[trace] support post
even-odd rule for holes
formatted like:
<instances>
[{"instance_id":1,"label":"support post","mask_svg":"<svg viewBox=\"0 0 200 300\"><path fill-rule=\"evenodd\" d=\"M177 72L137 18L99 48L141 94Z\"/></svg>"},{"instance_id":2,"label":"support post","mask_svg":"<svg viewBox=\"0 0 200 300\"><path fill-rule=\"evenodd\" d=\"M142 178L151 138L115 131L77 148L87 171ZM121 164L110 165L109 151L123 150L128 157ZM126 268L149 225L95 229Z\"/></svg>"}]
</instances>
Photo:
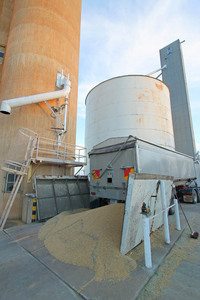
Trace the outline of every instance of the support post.
<instances>
[{"instance_id":1,"label":"support post","mask_svg":"<svg viewBox=\"0 0 200 300\"><path fill-rule=\"evenodd\" d=\"M152 268L152 264L151 249L150 237L150 233L149 218L145 215L142 216L143 222L144 238L144 244L145 260L145 266L148 268Z\"/></svg>"},{"instance_id":2,"label":"support post","mask_svg":"<svg viewBox=\"0 0 200 300\"><path fill-rule=\"evenodd\" d=\"M170 244L170 236L169 232L168 215L168 210L166 204L166 200L165 187L165 183L162 179L161 181L161 195L162 205L162 209L164 210L163 214L164 222L164 226L165 242L168 244Z\"/></svg>"},{"instance_id":3,"label":"support post","mask_svg":"<svg viewBox=\"0 0 200 300\"><path fill-rule=\"evenodd\" d=\"M179 212L178 203L177 199L174 199L175 209L176 222L176 226L177 230L181 231L179 230L181 230L180 219Z\"/></svg>"}]
</instances>

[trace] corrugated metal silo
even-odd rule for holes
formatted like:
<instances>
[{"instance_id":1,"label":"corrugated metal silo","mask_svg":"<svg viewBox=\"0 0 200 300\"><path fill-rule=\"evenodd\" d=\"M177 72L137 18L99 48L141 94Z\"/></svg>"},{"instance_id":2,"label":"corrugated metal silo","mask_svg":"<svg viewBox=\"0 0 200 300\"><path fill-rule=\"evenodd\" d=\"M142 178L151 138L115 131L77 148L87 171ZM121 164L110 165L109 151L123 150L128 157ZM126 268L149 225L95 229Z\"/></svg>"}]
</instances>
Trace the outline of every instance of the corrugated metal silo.
<instances>
[{"instance_id":1,"label":"corrugated metal silo","mask_svg":"<svg viewBox=\"0 0 200 300\"><path fill-rule=\"evenodd\" d=\"M151 77L145 76L129 75L131 76L123 76L110 79L101 83L92 89L88 94L86 98L86 132L85 143L89 152L93 146L111 137L119 137L132 135L148 141L165 147L170 149L174 149L174 138L171 113L169 89L164 83L157 79Z\"/></svg>"}]
</instances>

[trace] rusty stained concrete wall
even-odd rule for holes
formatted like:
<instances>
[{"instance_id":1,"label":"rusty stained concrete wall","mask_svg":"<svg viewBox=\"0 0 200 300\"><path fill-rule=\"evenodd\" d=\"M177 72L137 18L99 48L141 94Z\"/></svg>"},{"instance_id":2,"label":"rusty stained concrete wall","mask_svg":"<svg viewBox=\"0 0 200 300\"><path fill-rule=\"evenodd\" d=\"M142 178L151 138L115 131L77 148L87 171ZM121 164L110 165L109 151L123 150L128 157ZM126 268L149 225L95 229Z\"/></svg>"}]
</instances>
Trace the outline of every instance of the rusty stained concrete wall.
<instances>
[{"instance_id":1,"label":"rusty stained concrete wall","mask_svg":"<svg viewBox=\"0 0 200 300\"><path fill-rule=\"evenodd\" d=\"M11 16L12 18L13 4L14 0L0 0L0 46L4 46L4 48L7 44L8 35L10 26Z\"/></svg>"},{"instance_id":2,"label":"rusty stained concrete wall","mask_svg":"<svg viewBox=\"0 0 200 300\"><path fill-rule=\"evenodd\" d=\"M13 8L13 4L14 0L0 0L0 51L5 51L5 48L7 44L8 35L9 31L12 14ZM1 81L2 72L3 64L3 59L1 59L0 62L0 83Z\"/></svg>"},{"instance_id":3,"label":"rusty stained concrete wall","mask_svg":"<svg viewBox=\"0 0 200 300\"><path fill-rule=\"evenodd\" d=\"M67 134L64 141L75 145L76 137L76 126L78 81L79 56L80 36L81 0L61 0L57 1L49 0L15 0L8 38L2 73L2 79L0 89L0 100L8 99L52 91L56 90L55 82L56 82L57 71L63 70L65 75L69 72L72 86L69 99L67 125ZM50 116L51 112L45 103L40 103L12 109L11 114L7 115L0 114L0 138L2 142L0 146L0 162L1 164L19 127L26 127L36 132L41 136L49 138L56 139L56 135L52 127L62 127ZM18 194L9 217L12 218L21 217L21 213L22 197L24 193L31 191L32 187L26 183L26 178L21 189L23 191ZM37 174L46 175L62 175L71 174L71 170L58 166L42 166L37 170ZM1 172L0 185L0 215L10 194L3 192L5 187L5 173ZM50 105L57 106L63 104L63 99L49 101ZM64 114L59 117L63 119Z\"/></svg>"}]
</instances>

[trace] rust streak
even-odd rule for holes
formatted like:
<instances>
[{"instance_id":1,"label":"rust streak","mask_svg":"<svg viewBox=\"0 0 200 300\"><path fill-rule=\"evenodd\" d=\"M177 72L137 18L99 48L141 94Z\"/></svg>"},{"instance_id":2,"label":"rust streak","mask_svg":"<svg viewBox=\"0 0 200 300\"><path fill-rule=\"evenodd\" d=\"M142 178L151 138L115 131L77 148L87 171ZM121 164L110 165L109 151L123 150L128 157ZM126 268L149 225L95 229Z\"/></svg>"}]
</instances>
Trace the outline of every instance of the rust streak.
<instances>
[{"instance_id":1,"label":"rust streak","mask_svg":"<svg viewBox=\"0 0 200 300\"><path fill-rule=\"evenodd\" d=\"M136 120L137 124L138 122L140 126L143 121L144 121L144 117L142 116L140 117Z\"/></svg>"},{"instance_id":2,"label":"rust streak","mask_svg":"<svg viewBox=\"0 0 200 300\"><path fill-rule=\"evenodd\" d=\"M149 91L144 91L144 93L138 94L137 97L140 102L141 100L144 101L149 100Z\"/></svg>"},{"instance_id":3,"label":"rust streak","mask_svg":"<svg viewBox=\"0 0 200 300\"><path fill-rule=\"evenodd\" d=\"M159 89L161 92L163 89L163 85L160 83L155 82L155 84L158 90Z\"/></svg>"}]
</instances>

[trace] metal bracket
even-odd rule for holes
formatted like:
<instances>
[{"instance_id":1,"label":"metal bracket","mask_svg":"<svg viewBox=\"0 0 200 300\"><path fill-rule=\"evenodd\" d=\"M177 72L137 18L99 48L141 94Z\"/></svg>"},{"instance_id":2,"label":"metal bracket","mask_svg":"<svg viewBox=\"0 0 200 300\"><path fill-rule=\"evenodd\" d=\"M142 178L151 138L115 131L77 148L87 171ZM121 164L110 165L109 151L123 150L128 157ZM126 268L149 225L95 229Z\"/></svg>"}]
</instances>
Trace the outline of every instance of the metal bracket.
<instances>
[{"instance_id":1,"label":"metal bracket","mask_svg":"<svg viewBox=\"0 0 200 300\"><path fill-rule=\"evenodd\" d=\"M66 81L69 77L69 75L67 75L67 77L63 75L63 71L62 69L60 74L60 72L57 72L57 74L56 87L61 88L62 88L62 87L66 82Z\"/></svg>"},{"instance_id":2,"label":"metal bracket","mask_svg":"<svg viewBox=\"0 0 200 300\"><path fill-rule=\"evenodd\" d=\"M46 104L52 112L55 117L60 123L63 127L64 125L63 123L58 116L54 111L47 101L45 101Z\"/></svg>"}]
</instances>

